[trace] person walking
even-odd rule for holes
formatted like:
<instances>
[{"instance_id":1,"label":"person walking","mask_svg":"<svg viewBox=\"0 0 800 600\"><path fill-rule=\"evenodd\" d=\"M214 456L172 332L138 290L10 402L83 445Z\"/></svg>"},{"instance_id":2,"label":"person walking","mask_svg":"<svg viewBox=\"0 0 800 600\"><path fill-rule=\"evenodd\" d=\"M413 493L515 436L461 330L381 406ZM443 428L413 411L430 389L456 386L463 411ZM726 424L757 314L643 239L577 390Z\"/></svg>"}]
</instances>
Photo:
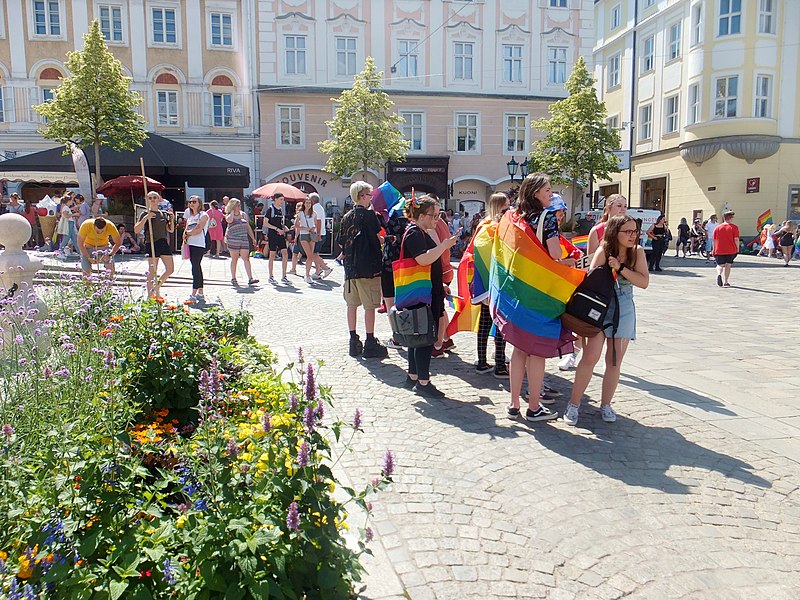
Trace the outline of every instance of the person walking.
<instances>
[{"instance_id":1,"label":"person walking","mask_svg":"<svg viewBox=\"0 0 800 600\"><path fill-rule=\"evenodd\" d=\"M185 225L183 236L183 244L188 245L192 274L192 292L187 300L192 303L205 301L204 292L204 277L202 269L202 260L206 252L206 235L209 218L203 207L201 197L192 194L189 199L187 208L184 215Z\"/></svg>"},{"instance_id":2,"label":"person walking","mask_svg":"<svg viewBox=\"0 0 800 600\"><path fill-rule=\"evenodd\" d=\"M300 234L300 229L301 221L300 216L303 211L304 206L304 202L297 202L294 206L294 216L292 220L291 230L289 235L292 252L292 262L291 269L287 272L294 275L297 275L297 266L302 257L302 247L299 240Z\"/></svg>"},{"instance_id":3,"label":"person walking","mask_svg":"<svg viewBox=\"0 0 800 600\"><path fill-rule=\"evenodd\" d=\"M274 277L274 261L276 256L280 251L282 259L282 274L281 283L291 285L287 276L288 262L288 252L286 240L286 235L288 231L286 224L284 208L285 200L283 193L276 192L273 197L273 203L265 210L264 227L267 237L267 244L269 255L268 265L269 277L268 282L274 285L278 284Z\"/></svg>"},{"instance_id":4,"label":"person walking","mask_svg":"<svg viewBox=\"0 0 800 600\"><path fill-rule=\"evenodd\" d=\"M320 196L315 192L311 192L308 197L311 201L316 225L317 240L314 245L314 264L316 271L314 279L323 279L332 273L332 269L325 263L320 254L327 236L326 217L326 212L320 201Z\"/></svg>"},{"instance_id":5,"label":"person walking","mask_svg":"<svg viewBox=\"0 0 800 600\"><path fill-rule=\"evenodd\" d=\"M647 230L647 236L652 242L652 248L648 262L648 270L651 271L661 272L660 262L665 250L667 234L667 229L665 223L665 217L662 213L653 225Z\"/></svg>"},{"instance_id":6,"label":"person walking","mask_svg":"<svg viewBox=\"0 0 800 600\"><path fill-rule=\"evenodd\" d=\"M676 245L676 253L675 257L677 258L679 254L679 250L682 249L683 253L683 258L686 258L687 254L687 249L689 248L691 229L687 222L687 218L682 217L678 227L677 225L678 235Z\"/></svg>"},{"instance_id":7,"label":"person walking","mask_svg":"<svg viewBox=\"0 0 800 600\"><path fill-rule=\"evenodd\" d=\"M318 237L318 228L316 216L313 210L313 203L311 199L306 198L303 203L303 210L298 214L299 222L298 230L299 234L299 241L305 257L305 282L310 285L313 284L311 273L312 266L315 264L315 257L314 250Z\"/></svg>"},{"instance_id":8,"label":"person walking","mask_svg":"<svg viewBox=\"0 0 800 600\"><path fill-rule=\"evenodd\" d=\"M732 222L735 215L735 211L726 211L723 215L723 223L717 226L714 231L713 238L714 242L713 251L717 267L717 285L721 287L730 287L729 280L732 265L739 250L739 244L740 234L738 226Z\"/></svg>"},{"instance_id":9,"label":"person walking","mask_svg":"<svg viewBox=\"0 0 800 600\"><path fill-rule=\"evenodd\" d=\"M394 305L395 291L392 263L400 258L400 247L402 238L409 222L401 210L393 210L389 215L385 228L385 233L383 247L381 277L381 289L383 302L387 316ZM386 346L393 349L402 349L401 345L392 337L387 341Z\"/></svg>"},{"instance_id":10,"label":"person walking","mask_svg":"<svg viewBox=\"0 0 800 600\"><path fill-rule=\"evenodd\" d=\"M707 260L713 260L713 233L718 225L717 220L717 215L713 213L710 217L704 228L706 233L706 238L705 242L706 246Z\"/></svg>"},{"instance_id":11,"label":"person walking","mask_svg":"<svg viewBox=\"0 0 800 600\"><path fill-rule=\"evenodd\" d=\"M25 200L24 204L24 208L21 214L29 223L31 227L31 236L27 244L27 248L35 248L40 242L40 230L38 220L37 207L29 200Z\"/></svg>"},{"instance_id":12,"label":"person walking","mask_svg":"<svg viewBox=\"0 0 800 600\"><path fill-rule=\"evenodd\" d=\"M590 381L596 364L606 346L605 363L601 396L601 416L604 422L615 422L617 417L611 403L619 381L622 361L630 341L636 339L636 315L633 297L633 286L646 290L649 284L649 273L644 249L639 245L639 229L633 218L627 215L609 218L601 246L593 255L591 268L607 264L615 273L617 301L611 307L605 319L603 331L585 340L581 359L577 367L570 400L563 415L564 422L574 426L578 422L581 400ZM611 328L617 314L618 323L616 331Z\"/></svg>"},{"instance_id":13,"label":"person walking","mask_svg":"<svg viewBox=\"0 0 800 600\"><path fill-rule=\"evenodd\" d=\"M778 231L773 234L777 237L779 245L783 254L784 262L784 266L788 267L791 260L794 249L795 234L797 233L797 228L794 222L790 220L787 220Z\"/></svg>"},{"instance_id":14,"label":"person walking","mask_svg":"<svg viewBox=\"0 0 800 600\"><path fill-rule=\"evenodd\" d=\"M148 209L144 214L134 225L134 233L138 234L144 231L146 239L145 246L148 257L149 266L147 286L147 297L160 296L160 288L174 271L174 262L168 236L175 232L175 217L173 209L161 210L159 206L163 200L158 192L152 191L147 194ZM165 269L161 276L157 276L157 271L159 259L163 264Z\"/></svg>"},{"instance_id":15,"label":"person walking","mask_svg":"<svg viewBox=\"0 0 800 600\"><path fill-rule=\"evenodd\" d=\"M220 209L216 200L212 200L207 214L209 218L208 231L213 250L213 257L219 259L221 250L224 250L224 230L223 226L224 214Z\"/></svg>"},{"instance_id":16,"label":"person walking","mask_svg":"<svg viewBox=\"0 0 800 600\"><path fill-rule=\"evenodd\" d=\"M225 208L227 228L225 236L225 241L231 257L231 282L234 287L238 286L237 275L237 270L239 258L243 261L250 286L257 284L259 280L253 277L250 259L250 243L256 245L255 236L246 215L241 211L241 201L237 198L231 198Z\"/></svg>"},{"instance_id":17,"label":"person walking","mask_svg":"<svg viewBox=\"0 0 800 600\"><path fill-rule=\"evenodd\" d=\"M73 201L69 195L64 195L61 199L59 210L60 219L57 228L57 232L60 236L59 249L68 252L70 243L73 251L78 252L76 218L78 215L72 208Z\"/></svg>"}]
</instances>

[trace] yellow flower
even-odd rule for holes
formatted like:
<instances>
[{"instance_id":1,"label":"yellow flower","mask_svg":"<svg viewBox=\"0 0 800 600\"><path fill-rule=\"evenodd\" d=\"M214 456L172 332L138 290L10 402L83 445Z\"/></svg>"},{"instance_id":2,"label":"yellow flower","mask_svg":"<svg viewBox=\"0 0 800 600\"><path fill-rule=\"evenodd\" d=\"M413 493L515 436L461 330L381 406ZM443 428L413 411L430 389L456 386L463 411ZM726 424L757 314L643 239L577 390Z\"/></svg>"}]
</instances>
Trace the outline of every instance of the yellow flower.
<instances>
[{"instance_id":1,"label":"yellow flower","mask_svg":"<svg viewBox=\"0 0 800 600\"><path fill-rule=\"evenodd\" d=\"M333 494L335 491L335 487L336 489L335 483L332 481L331 480L328 484L329 493Z\"/></svg>"},{"instance_id":2,"label":"yellow flower","mask_svg":"<svg viewBox=\"0 0 800 600\"><path fill-rule=\"evenodd\" d=\"M249 462L252 461L252 454L249 452L243 452L238 455L239 460L245 461Z\"/></svg>"},{"instance_id":3,"label":"yellow flower","mask_svg":"<svg viewBox=\"0 0 800 600\"><path fill-rule=\"evenodd\" d=\"M5 561L6 561L8 557L8 553L4 551L0 551L0 560Z\"/></svg>"},{"instance_id":4,"label":"yellow flower","mask_svg":"<svg viewBox=\"0 0 800 600\"><path fill-rule=\"evenodd\" d=\"M184 526L187 520L187 516L186 515L183 515L179 516L176 522L176 527L180 529L182 529Z\"/></svg>"}]
</instances>

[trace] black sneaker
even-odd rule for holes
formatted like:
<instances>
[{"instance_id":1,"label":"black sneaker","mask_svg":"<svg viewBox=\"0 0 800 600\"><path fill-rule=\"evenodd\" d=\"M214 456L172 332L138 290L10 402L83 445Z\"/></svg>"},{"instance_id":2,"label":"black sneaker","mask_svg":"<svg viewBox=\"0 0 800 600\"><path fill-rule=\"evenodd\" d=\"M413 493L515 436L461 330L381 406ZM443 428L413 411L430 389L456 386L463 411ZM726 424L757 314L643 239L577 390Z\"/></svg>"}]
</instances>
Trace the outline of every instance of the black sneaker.
<instances>
[{"instance_id":1,"label":"black sneaker","mask_svg":"<svg viewBox=\"0 0 800 600\"><path fill-rule=\"evenodd\" d=\"M526 420L531 422L546 421L553 420L558 418L558 414L550 410L544 406L540 406L536 411L531 411L530 409L526 409L525 418Z\"/></svg>"},{"instance_id":2,"label":"black sneaker","mask_svg":"<svg viewBox=\"0 0 800 600\"><path fill-rule=\"evenodd\" d=\"M507 366L503 364L504 365L497 365L494 370L494 377L500 379L509 379L509 372Z\"/></svg>"},{"instance_id":3,"label":"black sneaker","mask_svg":"<svg viewBox=\"0 0 800 600\"><path fill-rule=\"evenodd\" d=\"M486 363L482 363L484 364L478 364L476 367L476 372L479 373L485 373L491 371L493 367Z\"/></svg>"},{"instance_id":4,"label":"black sneaker","mask_svg":"<svg viewBox=\"0 0 800 600\"><path fill-rule=\"evenodd\" d=\"M384 358L388 357L388 349L380 343L375 337L367 340L364 346L362 354L363 358Z\"/></svg>"},{"instance_id":5,"label":"black sneaker","mask_svg":"<svg viewBox=\"0 0 800 600\"><path fill-rule=\"evenodd\" d=\"M411 379L410 376L407 376L403 384L403 387L407 389L413 389L417 382L417 380Z\"/></svg>"},{"instance_id":6,"label":"black sneaker","mask_svg":"<svg viewBox=\"0 0 800 600\"><path fill-rule=\"evenodd\" d=\"M716 281L718 286L722 287L723 285L722 275L717 275Z\"/></svg>"},{"instance_id":7,"label":"black sneaker","mask_svg":"<svg viewBox=\"0 0 800 600\"><path fill-rule=\"evenodd\" d=\"M352 357L360 356L362 353L364 348L363 344L357 335L356 337L351 337L349 345L349 355Z\"/></svg>"},{"instance_id":8,"label":"black sneaker","mask_svg":"<svg viewBox=\"0 0 800 600\"><path fill-rule=\"evenodd\" d=\"M507 414L508 418L515 419L519 417L520 415L520 409L508 405L507 410Z\"/></svg>"},{"instance_id":9,"label":"black sneaker","mask_svg":"<svg viewBox=\"0 0 800 600\"><path fill-rule=\"evenodd\" d=\"M434 387L432 383L429 382L427 385L422 385L418 383L413 387L413 391L422 396L430 398L445 398L445 393L441 391Z\"/></svg>"}]
</instances>

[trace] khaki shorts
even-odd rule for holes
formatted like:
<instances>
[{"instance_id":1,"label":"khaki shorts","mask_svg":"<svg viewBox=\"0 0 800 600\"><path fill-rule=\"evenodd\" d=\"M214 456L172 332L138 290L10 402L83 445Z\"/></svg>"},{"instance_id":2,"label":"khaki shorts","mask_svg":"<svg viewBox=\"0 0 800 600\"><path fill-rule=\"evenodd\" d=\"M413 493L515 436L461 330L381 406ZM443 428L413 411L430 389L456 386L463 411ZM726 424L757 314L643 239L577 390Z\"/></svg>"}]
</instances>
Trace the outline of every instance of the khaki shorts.
<instances>
[{"instance_id":1,"label":"khaki shorts","mask_svg":"<svg viewBox=\"0 0 800 600\"><path fill-rule=\"evenodd\" d=\"M344 291L343 295L348 307L355 307L362 306L366 310L373 310L378 308L381 304L381 279L379 275L371 278L367 278L349 279L344 282Z\"/></svg>"}]
</instances>

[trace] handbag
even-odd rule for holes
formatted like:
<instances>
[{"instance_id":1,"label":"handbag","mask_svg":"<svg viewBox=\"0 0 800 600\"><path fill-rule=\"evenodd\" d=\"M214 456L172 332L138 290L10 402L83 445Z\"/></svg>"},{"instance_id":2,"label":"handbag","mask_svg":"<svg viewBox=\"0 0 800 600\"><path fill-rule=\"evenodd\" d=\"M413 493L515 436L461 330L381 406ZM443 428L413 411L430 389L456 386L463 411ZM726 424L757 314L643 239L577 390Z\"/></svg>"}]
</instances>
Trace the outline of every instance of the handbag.
<instances>
[{"instance_id":1,"label":"handbag","mask_svg":"<svg viewBox=\"0 0 800 600\"><path fill-rule=\"evenodd\" d=\"M424 266L419 264L415 258L404 258L404 244L408 230L401 241L400 258L392 263L395 292L395 305L389 311L389 319L395 341L404 346L412 348L432 346L436 339L436 322L433 316L431 307L432 297L432 286L430 272L430 265Z\"/></svg>"},{"instance_id":2,"label":"handbag","mask_svg":"<svg viewBox=\"0 0 800 600\"><path fill-rule=\"evenodd\" d=\"M436 340L435 320L430 305L422 305L416 308L397 309L394 305L390 310L388 315L393 334L393 339L401 345L410 348L433 346Z\"/></svg>"},{"instance_id":3,"label":"handbag","mask_svg":"<svg viewBox=\"0 0 800 600\"><path fill-rule=\"evenodd\" d=\"M183 259L185 260L190 258L190 255L189 244L185 242L182 245L181 254Z\"/></svg>"}]
</instances>

